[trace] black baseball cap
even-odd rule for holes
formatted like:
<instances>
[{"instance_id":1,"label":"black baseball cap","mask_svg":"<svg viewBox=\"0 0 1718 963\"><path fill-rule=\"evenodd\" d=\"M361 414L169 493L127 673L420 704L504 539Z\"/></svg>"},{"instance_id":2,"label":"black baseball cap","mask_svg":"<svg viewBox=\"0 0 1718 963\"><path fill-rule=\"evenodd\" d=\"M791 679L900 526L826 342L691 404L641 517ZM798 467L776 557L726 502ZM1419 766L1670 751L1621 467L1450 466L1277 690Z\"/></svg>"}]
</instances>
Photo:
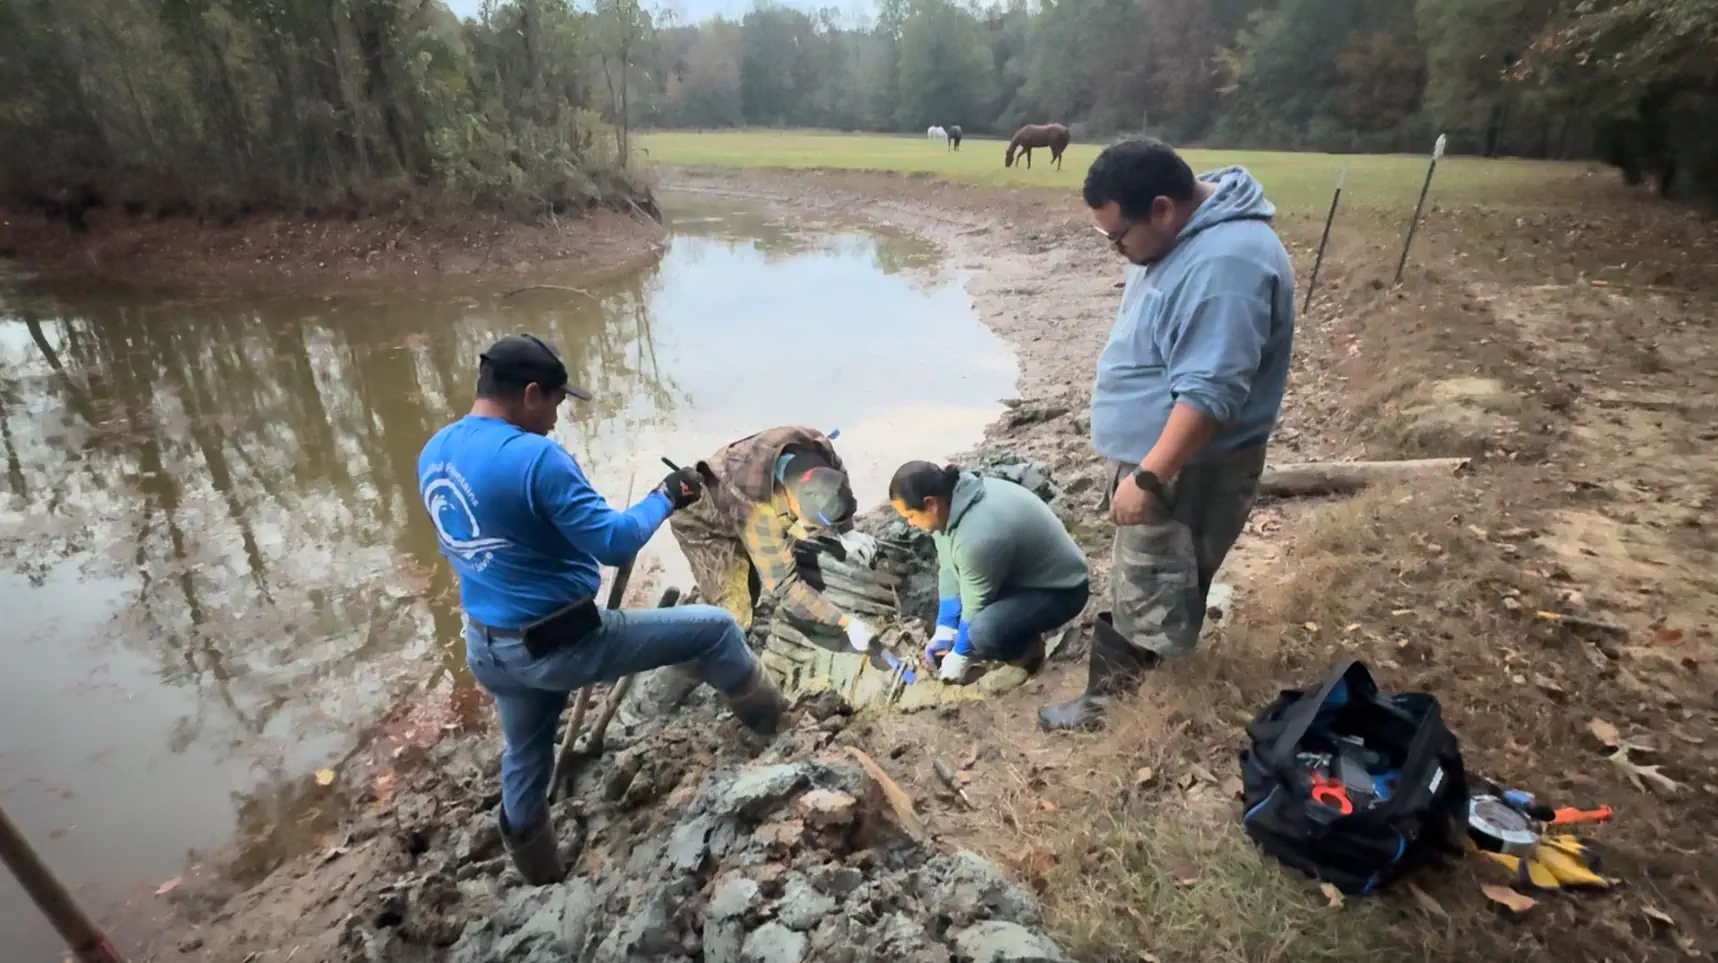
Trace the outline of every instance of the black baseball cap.
<instances>
[{"instance_id":1,"label":"black baseball cap","mask_svg":"<svg viewBox=\"0 0 1718 963\"><path fill-rule=\"evenodd\" d=\"M537 384L544 390L564 389L569 395L586 401L593 397L587 389L570 384L567 370L559 355L551 345L534 335L522 333L502 337L480 354L480 365L487 365L497 380L516 385Z\"/></svg>"}]
</instances>

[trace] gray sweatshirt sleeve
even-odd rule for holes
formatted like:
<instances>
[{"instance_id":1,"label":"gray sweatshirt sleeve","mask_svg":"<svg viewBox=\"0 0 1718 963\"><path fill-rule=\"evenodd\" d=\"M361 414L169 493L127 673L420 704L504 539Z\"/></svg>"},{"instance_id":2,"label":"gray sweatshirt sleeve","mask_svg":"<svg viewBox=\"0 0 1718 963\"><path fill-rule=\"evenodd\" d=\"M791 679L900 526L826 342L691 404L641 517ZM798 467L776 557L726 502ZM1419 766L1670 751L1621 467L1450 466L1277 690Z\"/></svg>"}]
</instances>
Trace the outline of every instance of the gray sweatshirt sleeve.
<instances>
[{"instance_id":1,"label":"gray sweatshirt sleeve","mask_svg":"<svg viewBox=\"0 0 1718 963\"><path fill-rule=\"evenodd\" d=\"M1159 346L1166 361L1171 391L1176 401L1188 404L1224 425L1236 421L1246 403L1271 329L1272 303L1269 273L1249 258L1216 256L1193 268L1176 289L1173 322L1162 329Z\"/></svg>"}]
</instances>

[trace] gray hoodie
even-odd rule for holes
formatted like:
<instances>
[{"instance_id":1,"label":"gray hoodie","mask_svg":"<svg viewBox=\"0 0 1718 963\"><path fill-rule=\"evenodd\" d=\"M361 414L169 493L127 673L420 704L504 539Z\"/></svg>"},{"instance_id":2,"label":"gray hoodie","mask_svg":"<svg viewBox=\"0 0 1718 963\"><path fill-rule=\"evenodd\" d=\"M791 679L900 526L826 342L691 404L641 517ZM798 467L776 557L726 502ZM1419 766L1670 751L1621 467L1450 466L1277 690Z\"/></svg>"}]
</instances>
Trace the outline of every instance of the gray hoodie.
<instances>
[{"instance_id":1,"label":"gray hoodie","mask_svg":"<svg viewBox=\"0 0 1718 963\"><path fill-rule=\"evenodd\" d=\"M939 560L939 597L961 599L961 621L970 622L983 608L1001 596L1017 590L1074 588L1089 581L1087 558L1049 507L1032 492L1009 481L962 472L954 489L949 518L944 530L933 534Z\"/></svg>"},{"instance_id":2,"label":"gray hoodie","mask_svg":"<svg viewBox=\"0 0 1718 963\"><path fill-rule=\"evenodd\" d=\"M1294 327L1294 280L1291 260L1269 222L1275 211L1258 182L1242 167L1230 167L1199 176L1215 188L1178 235L1175 245L1157 264L1129 267L1123 297L1108 342L1099 356L1091 406L1093 447L1110 460L1137 464L1153 446L1178 400L1214 418L1222 426L1216 437L1193 457L1195 462L1225 451L1264 445L1276 423L1288 374Z\"/></svg>"}]
</instances>

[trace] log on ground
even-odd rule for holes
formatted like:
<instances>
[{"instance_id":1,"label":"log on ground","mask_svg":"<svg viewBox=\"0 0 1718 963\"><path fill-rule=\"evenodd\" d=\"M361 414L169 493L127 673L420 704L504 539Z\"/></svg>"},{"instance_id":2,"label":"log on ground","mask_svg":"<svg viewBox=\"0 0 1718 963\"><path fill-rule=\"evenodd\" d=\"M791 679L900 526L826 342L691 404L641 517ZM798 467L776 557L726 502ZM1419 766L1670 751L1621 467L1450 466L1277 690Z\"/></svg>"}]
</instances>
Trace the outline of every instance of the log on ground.
<instances>
[{"instance_id":1,"label":"log on ground","mask_svg":"<svg viewBox=\"0 0 1718 963\"><path fill-rule=\"evenodd\" d=\"M1371 485L1419 476L1453 476L1469 468L1468 458L1433 458L1427 459L1392 461L1322 462L1291 464L1267 468L1261 477L1259 491L1260 495L1281 498L1354 494Z\"/></svg>"}]
</instances>

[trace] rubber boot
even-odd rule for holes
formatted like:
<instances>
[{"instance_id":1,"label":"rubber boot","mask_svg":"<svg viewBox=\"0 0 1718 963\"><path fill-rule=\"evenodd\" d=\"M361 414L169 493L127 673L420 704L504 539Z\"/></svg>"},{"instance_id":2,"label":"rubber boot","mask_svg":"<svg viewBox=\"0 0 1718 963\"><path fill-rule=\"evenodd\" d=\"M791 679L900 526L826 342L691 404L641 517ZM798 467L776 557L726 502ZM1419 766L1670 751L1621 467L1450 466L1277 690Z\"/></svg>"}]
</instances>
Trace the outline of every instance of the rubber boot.
<instances>
[{"instance_id":1,"label":"rubber boot","mask_svg":"<svg viewBox=\"0 0 1718 963\"><path fill-rule=\"evenodd\" d=\"M1145 673L1157 666L1161 658L1155 653L1135 647L1114 627L1111 612L1099 614L1094 628L1086 691L1072 700L1042 708L1037 712L1040 728L1047 732L1089 730L1103 727L1105 714L1113 698L1134 690Z\"/></svg>"},{"instance_id":2,"label":"rubber boot","mask_svg":"<svg viewBox=\"0 0 1718 963\"><path fill-rule=\"evenodd\" d=\"M733 693L724 695L735 715L748 729L763 735L775 735L787 703L759 662L754 661L751 674L742 688Z\"/></svg>"},{"instance_id":3,"label":"rubber boot","mask_svg":"<svg viewBox=\"0 0 1718 963\"><path fill-rule=\"evenodd\" d=\"M507 851L514 865L528 884L540 886L562 880L565 872L548 808L544 806L534 820L516 834L512 831L503 808L499 813L500 830Z\"/></svg>"}]
</instances>

